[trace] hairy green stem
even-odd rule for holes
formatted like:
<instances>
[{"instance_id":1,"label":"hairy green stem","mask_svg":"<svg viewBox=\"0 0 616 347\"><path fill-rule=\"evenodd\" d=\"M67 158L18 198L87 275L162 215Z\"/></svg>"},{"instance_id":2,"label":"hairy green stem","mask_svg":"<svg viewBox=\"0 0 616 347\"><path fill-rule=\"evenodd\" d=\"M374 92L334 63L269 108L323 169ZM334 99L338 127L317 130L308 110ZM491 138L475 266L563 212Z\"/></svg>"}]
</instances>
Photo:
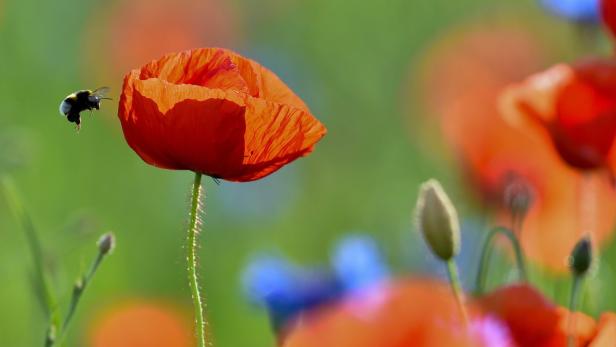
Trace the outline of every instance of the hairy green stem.
<instances>
[{"instance_id":1,"label":"hairy green stem","mask_svg":"<svg viewBox=\"0 0 616 347\"><path fill-rule=\"evenodd\" d=\"M452 258L446 262L447 264L447 269L450 282L454 295L465 325L468 325L469 321L468 314L464 304L463 291L460 283L457 266L454 260Z\"/></svg>"},{"instance_id":2,"label":"hairy green stem","mask_svg":"<svg viewBox=\"0 0 616 347\"><path fill-rule=\"evenodd\" d=\"M504 227L496 227L491 229L484 242L481 253L479 266L475 283L475 292L479 295L484 293L488 269L488 265L489 265L493 249L494 240L498 234L504 235L510 242L515 254L516 263L518 268L520 279L525 282L527 281L527 272L524 258L519 241L512 231Z\"/></svg>"},{"instance_id":3,"label":"hairy green stem","mask_svg":"<svg viewBox=\"0 0 616 347\"><path fill-rule=\"evenodd\" d=\"M198 217L202 194L201 182L202 174L196 172L192 189L191 205L190 210L190 220L187 232L187 246L188 277L193 301L197 339L199 347L206 347L205 336L205 322L203 310L203 305L198 281L197 268L197 258L196 254L197 244L196 238L199 231L199 221Z\"/></svg>"}]
</instances>

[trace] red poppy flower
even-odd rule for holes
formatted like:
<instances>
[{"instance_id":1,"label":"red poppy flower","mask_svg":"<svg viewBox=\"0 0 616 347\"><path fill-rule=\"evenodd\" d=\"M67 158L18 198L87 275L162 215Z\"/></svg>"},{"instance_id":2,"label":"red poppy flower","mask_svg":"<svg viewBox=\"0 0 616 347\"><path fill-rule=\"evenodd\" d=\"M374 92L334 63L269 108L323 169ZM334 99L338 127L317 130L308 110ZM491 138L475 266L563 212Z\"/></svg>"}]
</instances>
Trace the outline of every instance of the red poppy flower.
<instances>
[{"instance_id":1,"label":"red poppy flower","mask_svg":"<svg viewBox=\"0 0 616 347\"><path fill-rule=\"evenodd\" d=\"M542 296L538 291L527 285L513 285L501 288L482 298L478 299L479 304L486 312L494 314L507 325L511 334L517 345L528 347L554 347L567 345L569 317L570 313L566 310L556 306ZM593 319L579 312L575 314L575 323L573 335L577 346L585 346L594 336L596 332L596 325Z\"/></svg>"},{"instance_id":2,"label":"red poppy flower","mask_svg":"<svg viewBox=\"0 0 616 347\"><path fill-rule=\"evenodd\" d=\"M176 310L168 306L157 303L131 302L111 309L96 320L89 335L89 347L194 347L191 324L186 318Z\"/></svg>"},{"instance_id":3,"label":"red poppy flower","mask_svg":"<svg viewBox=\"0 0 616 347\"><path fill-rule=\"evenodd\" d=\"M604 22L613 35L616 36L616 0L600 0L601 4L601 15Z\"/></svg>"},{"instance_id":4,"label":"red poppy flower","mask_svg":"<svg viewBox=\"0 0 616 347\"><path fill-rule=\"evenodd\" d=\"M613 151L616 134L616 61L610 60L594 59L570 65L560 64L531 77L519 84L511 86L502 96L505 116L517 123L521 121L530 122L546 132L563 160L572 167L582 170L602 168L610 168L610 157L614 155Z\"/></svg>"},{"instance_id":5,"label":"red poppy flower","mask_svg":"<svg viewBox=\"0 0 616 347\"><path fill-rule=\"evenodd\" d=\"M526 255L535 262L550 270L567 274L567 257L584 230L592 230L597 244L605 244L613 232L613 224L616 217L616 192L609 188L609 182L597 176L587 177L584 183L590 189L584 192L585 206L594 208L594 218L587 219L580 214L580 196L577 189L563 189L563 187L578 187L584 181L580 174L568 167L559 157L545 131L534 137L527 127L514 126L504 120L498 104L500 91L514 81L522 78L542 64L541 44L532 33L526 32L518 26L514 29L502 25L458 30L438 43L427 60L425 89L434 114L439 116L444 135L459 158L467 176L483 199L486 206L495 207L496 224L510 225L511 215L504 202L510 187L524 186L532 198L528 212L518 236Z\"/></svg>"},{"instance_id":6,"label":"red poppy flower","mask_svg":"<svg viewBox=\"0 0 616 347\"><path fill-rule=\"evenodd\" d=\"M311 152L314 146L326 133L325 127L313 117L306 105L273 73L255 62L226 49L204 48L168 55L129 73L125 77L119 108L119 116L127 143L146 162L157 167L180 170L189 170L232 181L249 181L261 178L277 170L286 164Z\"/></svg>"},{"instance_id":7,"label":"red poppy flower","mask_svg":"<svg viewBox=\"0 0 616 347\"><path fill-rule=\"evenodd\" d=\"M302 321L291 327L284 343L284 347L387 347L428 346L432 347L465 346L509 346L507 330L496 321L482 316L472 302L467 305L470 314L471 322L469 326L465 326L450 287L446 284L431 280L406 280L376 289L374 294L352 297L338 304L302 317Z\"/></svg>"}]
</instances>

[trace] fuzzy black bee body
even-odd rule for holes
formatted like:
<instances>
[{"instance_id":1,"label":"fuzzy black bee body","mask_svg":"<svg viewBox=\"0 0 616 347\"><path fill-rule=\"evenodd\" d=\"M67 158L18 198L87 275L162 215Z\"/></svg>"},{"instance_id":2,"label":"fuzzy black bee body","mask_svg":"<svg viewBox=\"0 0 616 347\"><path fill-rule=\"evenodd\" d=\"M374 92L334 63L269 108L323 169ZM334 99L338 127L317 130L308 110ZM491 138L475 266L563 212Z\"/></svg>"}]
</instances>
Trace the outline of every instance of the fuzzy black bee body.
<instances>
[{"instance_id":1,"label":"fuzzy black bee body","mask_svg":"<svg viewBox=\"0 0 616 347\"><path fill-rule=\"evenodd\" d=\"M109 91L109 87L104 87L94 90L81 90L68 95L61 103L59 108L61 115L66 116L68 121L76 124L78 130L80 129L81 119L80 113L85 110L91 110L95 109L99 111L101 99L110 99L104 96Z\"/></svg>"}]
</instances>

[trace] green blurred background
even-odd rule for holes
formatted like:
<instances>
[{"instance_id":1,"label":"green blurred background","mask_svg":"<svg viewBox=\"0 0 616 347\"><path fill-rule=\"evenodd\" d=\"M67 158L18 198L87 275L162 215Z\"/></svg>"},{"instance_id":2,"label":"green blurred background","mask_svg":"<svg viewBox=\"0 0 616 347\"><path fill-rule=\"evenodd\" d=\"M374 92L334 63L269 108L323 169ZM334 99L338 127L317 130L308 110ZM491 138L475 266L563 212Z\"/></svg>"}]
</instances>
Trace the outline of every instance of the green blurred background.
<instances>
[{"instance_id":1,"label":"green blurred background","mask_svg":"<svg viewBox=\"0 0 616 347\"><path fill-rule=\"evenodd\" d=\"M278 251L303 264L325 264L334 240L350 231L370 232L382 246L391 265L399 272L412 268L414 260L427 257L420 240L412 233L411 217L419 182L433 176L444 181L464 215L473 215L474 205L466 193L455 165L444 154L438 133L426 133L425 112L415 79L425 50L432 42L461 24L480 23L503 15L517 17L520 26L530 26L555 47L555 56L566 58L573 55L566 45L573 29L564 22L548 15L533 0L430 0L351 1L347 0L205 0L207 14L190 25L202 34L192 46L226 46L263 63L289 84L307 103L329 131L313 154L258 182L239 184L206 182L206 215L200 241L200 270L212 332L218 347L249 347L272 346L274 342L265 313L249 305L243 297L239 277L251 255L264 251ZM55 287L64 308L69 302L72 282L96 253L95 242L100 234L111 229L117 236L117 251L104 262L83 300L70 333L70 346L88 346L87 337L99 312L114 303L135 298L167 300L190 312L190 300L185 271L184 243L191 172L158 170L143 163L124 141L116 116L121 78L130 66L120 66L124 52L146 44L138 40L123 42L123 34L132 24L121 11L127 0L102 1L40 0L0 0L0 150L3 174L12 176L39 232ZM0 202L0 345L9 347L40 346L46 325L31 289L32 261L22 232L3 198ZM114 101L105 103L92 118L85 113L81 133L57 114L61 98L75 90L110 84ZM157 33L145 31L147 39L156 41ZM141 2L146 15L149 2ZM135 64L159 57L159 53ZM163 29L175 23L160 23Z\"/></svg>"}]
</instances>

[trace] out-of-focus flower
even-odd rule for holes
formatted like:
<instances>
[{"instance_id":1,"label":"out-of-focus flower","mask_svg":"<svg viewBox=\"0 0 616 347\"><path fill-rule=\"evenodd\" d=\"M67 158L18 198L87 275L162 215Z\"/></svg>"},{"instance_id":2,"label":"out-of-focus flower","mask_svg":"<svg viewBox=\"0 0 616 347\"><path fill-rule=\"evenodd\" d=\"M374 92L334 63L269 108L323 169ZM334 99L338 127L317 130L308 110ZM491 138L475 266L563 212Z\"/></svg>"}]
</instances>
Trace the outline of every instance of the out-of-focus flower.
<instances>
[{"instance_id":1,"label":"out-of-focus flower","mask_svg":"<svg viewBox=\"0 0 616 347\"><path fill-rule=\"evenodd\" d=\"M616 36L616 0L601 0L601 16L605 24L611 32L613 36Z\"/></svg>"},{"instance_id":2,"label":"out-of-focus flower","mask_svg":"<svg viewBox=\"0 0 616 347\"><path fill-rule=\"evenodd\" d=\"M115 307L104 313L95 320L90 332L88 347L190 347L194 346L191 325L187 318L178 311L170 306L158 303L134 301Z\"/></svg>"},{"instance_id":3,"label":"out-of-focus flower","mask_svg":"<svg viewBox=\"0 0 616 347\"><path fill-rule=\"evenodd\" d=\"M600 18L600 0L539 0L542 6L552 13L556 15L572 21L581 22L588 22L592 23L599 22Z\"/></svg>"},{"instance_id":4,"label":"out-of-focus flower","mask_svg":"<svg viewBox=\"0 0 616 347\"><path fill-rule=\"evenodd\" d=\"M502 106L504 115L515 124L527 123L546 132L563 160L572 167L581 170L591 170L601 168L612 170L616 167L616 155L612 149L616 135L616 62L610 59L593 59L571 65L559 64L545 71L530 77L521 83L512 85L502 95Z\"/></svg>"},{"instance_id":5,"label":"out-of-focus flower","mask_svg":"<svg viewBox=\"0 0 616 347\"><path fill-rule=\"evenodd\" d=\"M616 339L616 313L609 312L602 314L597 327L597 333L588 347L608 347L613 346Z\"/></svg>"},{"instance_id":6,"label":"out-of-focus flower","mask_svg":"<svg viewBox=\"0 0 616 347\"><path fill-rule=\"evenodd\" d=\"M248 297L253 303L264 306L267 310L275 330L280 331L286 324L306 311L331 302L342 294L341 284L330 274L324 271L302 269L288 262L284 259L270 256L255 259L244 272L242 280L245 291Z\"/></svg>"},{"instance_id":7,"label":"out-of-focus flower","mask_svg":"<svg viewBox=\"0 0 616 347\"><path fill-rule=\"evenodd\" d=\"M348 236L338 242L332 254L332 270L322 269L301 268L280 257L267 256L259 257L252 261L244 272L242 279L244 289L248 297L252 302L265 307L268 311L275 329L280 333L291 322L300 318L303 313L328 305L345 296L362 296L365 292L383 282L388 278L389 271L373 239L367 236L357 234Z\"/></svg>"},{"instance_id":8,"label":"out-of-focus flower","mask_svg":"<svg viewBox=\"0 0 616 347\"><path fill-rule=\"evenodd\" d=\"M238 14L228 1L220 0L119 0L109 4L105 3L103 8L93 12L97 16L91 20L90 29L83 45L87 48L88 60L88 71L92 70L93 65L98 67L94 70L104 69L109 66L112 71L100 71L103 76L118 75L111 80L108 76L102 83L108 85L124 73L154 58L172 52L185 50L193 47L214 46L232 47L238 43L240 34Z\"/></svg>"},{"instance_id":9,"label":"out-of-focus flower","mask_svg":"<svg viewBox=\"0 0 616 347\"><path fill-rule=\"evenodd\" d=\"M567 346L568 328L568 311L555 305L543 297L540 293L530 286L520 284L500 288L478 300L479 304L488 314L492 314L506 324L517 346L534 347ZM575 313L575 329L573 333L577 346L585 346L592 338L596 331L596 325L593 319L581 313Z\"/></svg>"},{"instance_id":10,"label":"out-of-focus flower","mask_svg":"<svg viewBox=\"0 0 616 347\"><path fill-rule=\"evenodd\" d=\"M332 253L332 266L336 275L346 292L360 292L389 278L389 269L374 239L365 235L357 234L347 236L339 242Z\"/></svg>"},{"instance_id":11,"label":"out-of-focus flower","mask_svg":"<svg viewBox=\"0 0 616 347\"><path fill-rule=\"evenodd\" d=\"M426 68L426 95L433 112L438 115L446 138L460 159L465 172L488 206L496 207L496 222L507 225L511 224L511 187L521 187L529 196L524 222L518 236L525 252L530 259L554 271L566 273L569 253L587 226L579 214L579 197L576 189L563 189L563 187L577 187L583 182L582 177L565 165L551 145L548 136L533 136L528 131L505 122L497 105L500 91L511 83L524 77L540 66L542 62L540 44L534 35L519 28L514 29L501 25L464 31L460 30L436 46ZM604 243L611 233L615 214L613 202L616 195L605 178L593 177L586 180L594 189L586 196L587 205L596 207L593 234L598 244Z\"/></svg>"},{"instance_id":12,"label":"out-of-focus flower","mask_svg":"<svg viewBox=\"0 0 616 347\"><path fill-rule=\"evenodd\" d=\"M507 328L497 320L480 314L480 310L472 303L467 305L471 318L469 326L465 326L450 288L447 284L430 280L408 280L394 283L375 289L382 292L384 298L378 307L371 306L369 311L365 312L362 297L351 297L335 305L313 312L304 319L302 323L291 329L284 343L284 347L376 347L428 346L433 347L458 346L481 346L502 347L511 346Z\"/></svg>"},{"instance_id":13,"label":"out-of-focus flower","mask_svg":"<svg viewBox=\"0 0 616 347\"><path fill-rule=\"evenodd\" d=\"M126 140L136 153L146 162L157 167L180 170L189 170L232 181L252 181L268 175L290 162L311 152L314 145L326 134L326 129L310 112L305 104L273 73L255 62L230 51L222 49L206 48L171 54L130 72L125 78L119 109L119 116Z\"/></svg>"}]
</instances>

